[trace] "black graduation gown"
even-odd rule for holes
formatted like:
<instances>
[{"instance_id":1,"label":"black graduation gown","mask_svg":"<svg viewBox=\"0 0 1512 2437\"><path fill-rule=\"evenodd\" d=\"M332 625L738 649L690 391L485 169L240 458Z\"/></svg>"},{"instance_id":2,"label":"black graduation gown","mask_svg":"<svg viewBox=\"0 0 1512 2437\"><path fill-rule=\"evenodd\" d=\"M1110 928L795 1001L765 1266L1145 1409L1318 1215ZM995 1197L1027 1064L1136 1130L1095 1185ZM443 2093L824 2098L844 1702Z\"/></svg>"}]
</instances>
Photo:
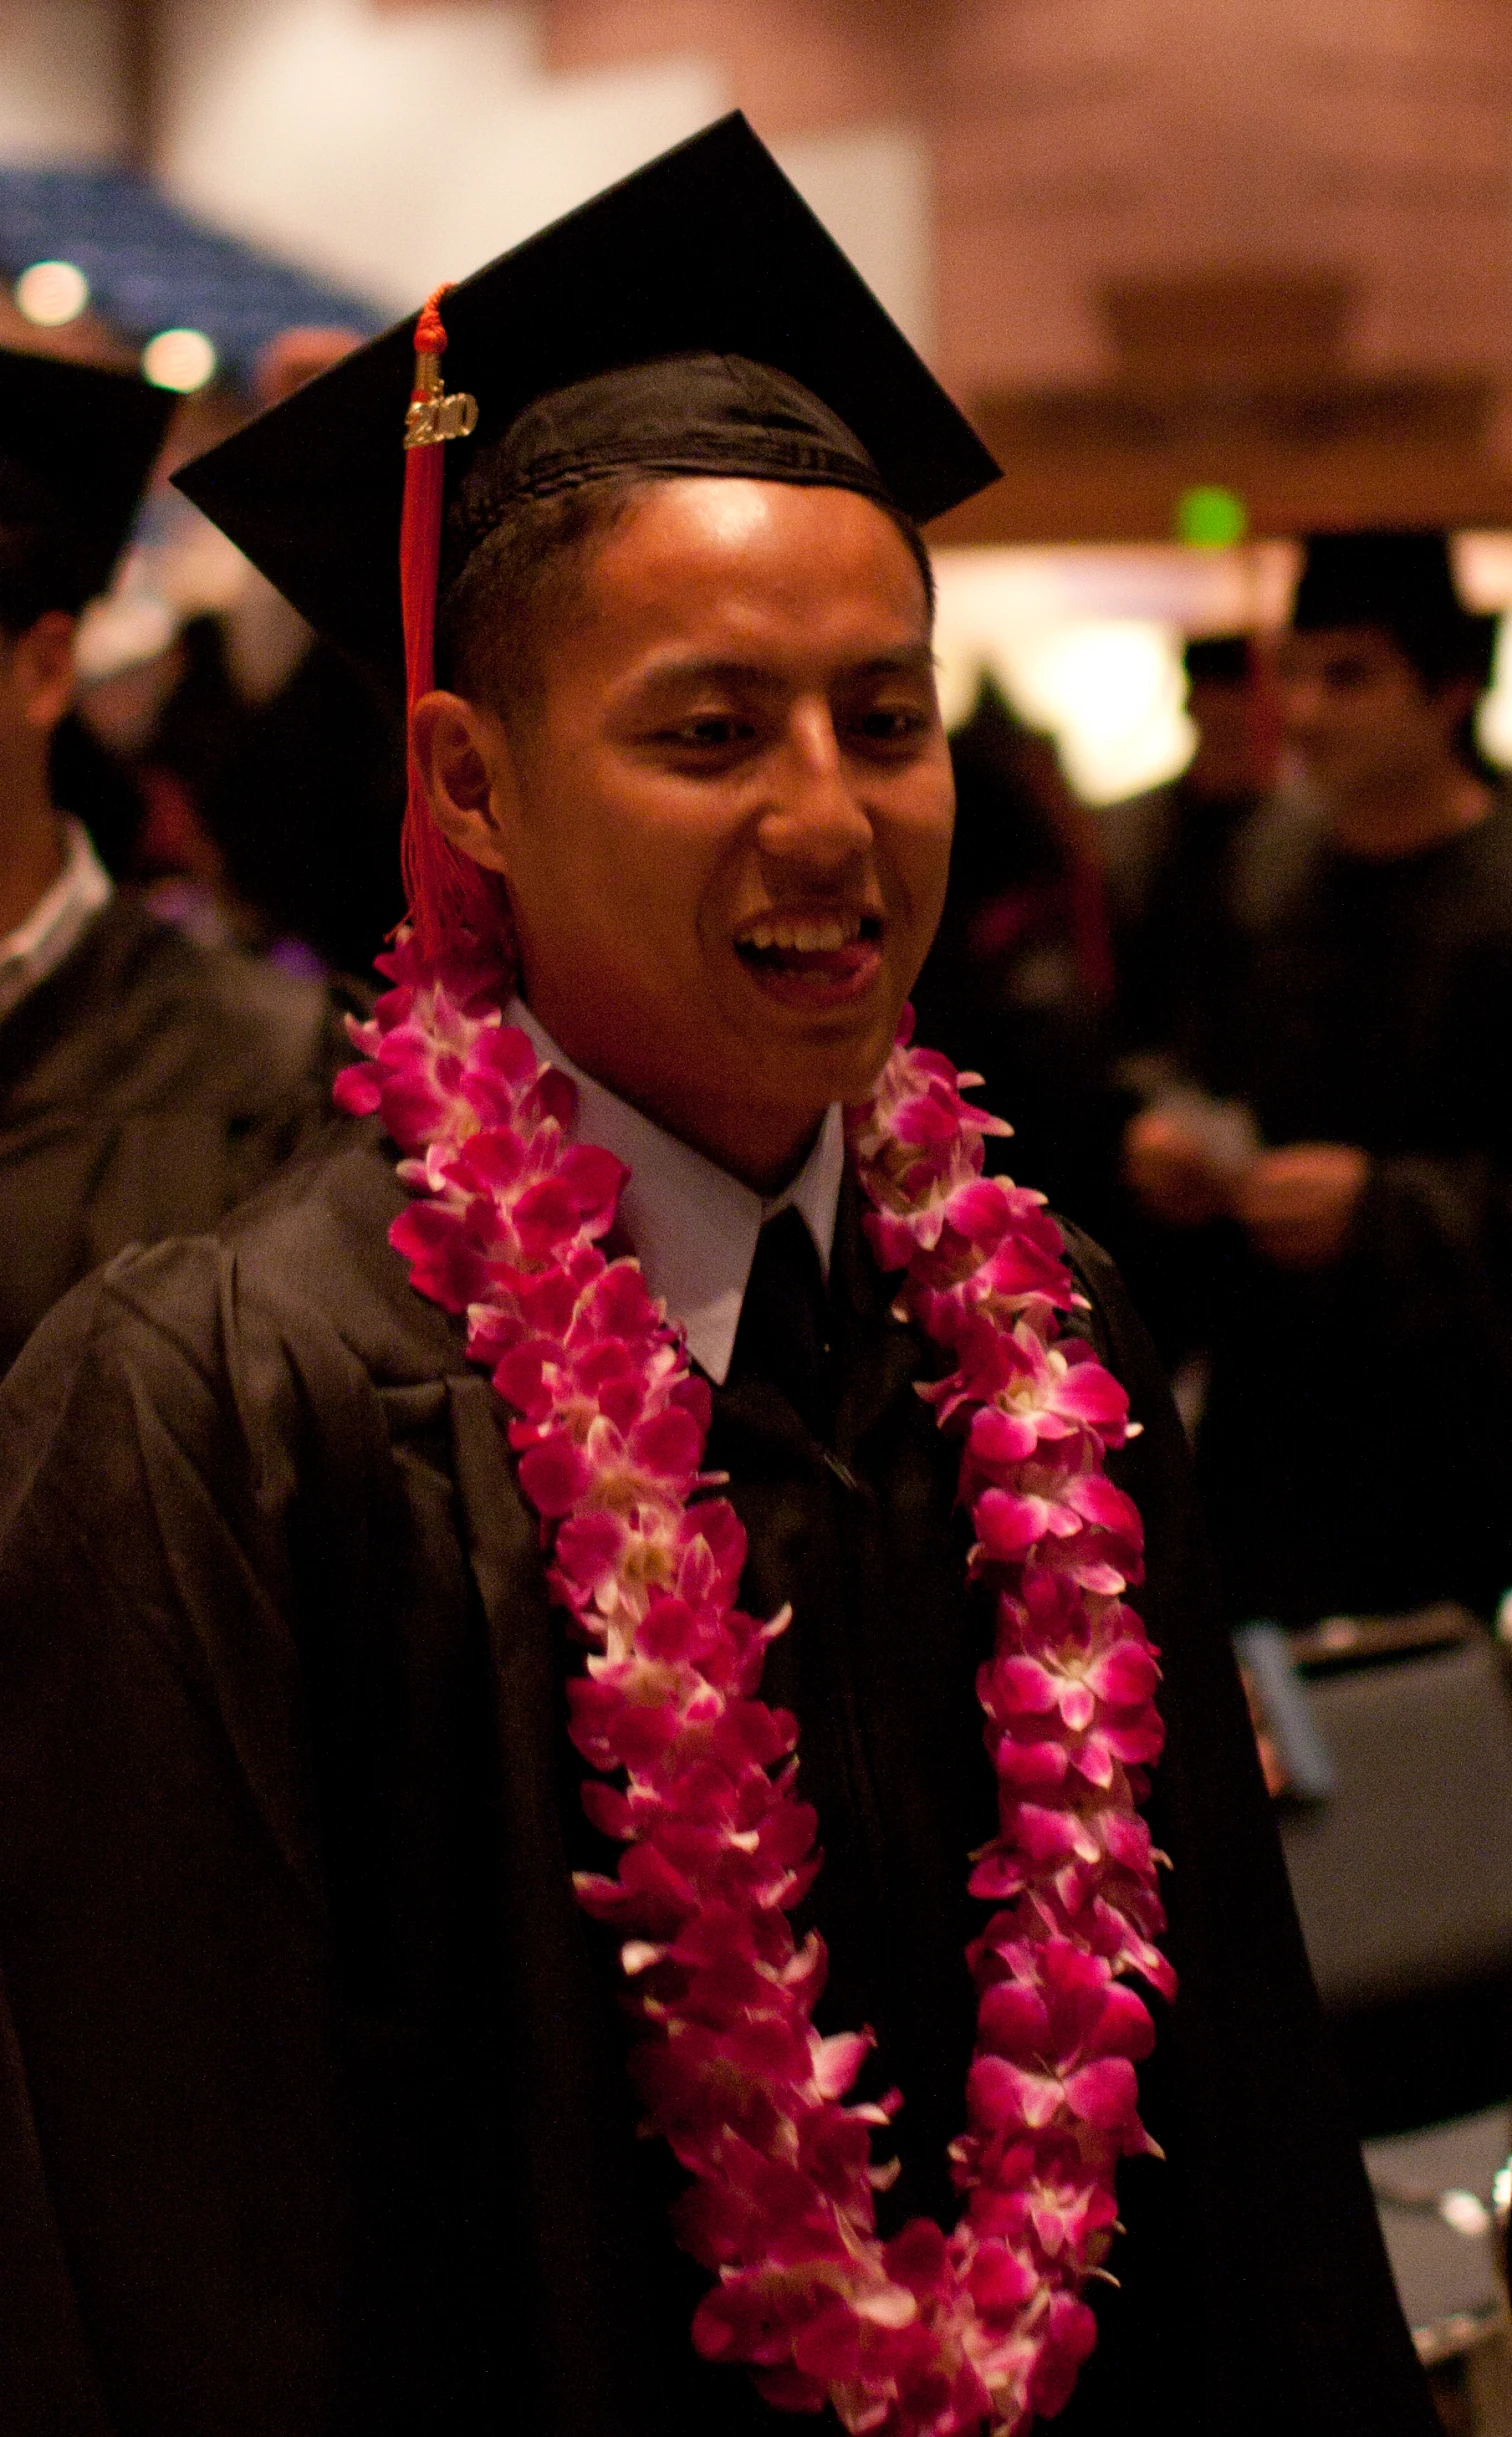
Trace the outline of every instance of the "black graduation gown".
<instances>
[{"instance_id":1,"label":"black graduation gown","mask_svg":"<svg viewBox=\"0 0 1512 2437\"><path fill-rule=\"evenodd\" d=\"M328 991L233 952L203 949L154 920L124 894L104 908L63 963L0 1023L0 1372L8 1366L44 1312L89 1270L127 1245L207 1228L262 1185L299 1144L328 1120L330 1078L348 1056Z\"/></svg>"},{"instance_id":2,"label":"black graduation gown","mask_svg":"<svg viewBox=\"0 0 1512 2437\"><path fill-rule=\"evenodd\" d=\"M1320 1273L1286 1272L1255 1257L1235 1232L1221 1231L1211 1283L1211 1385L1198 1462L1234 1612L1306 1622L1336 1611L1386 1611L1452 1595L1487 1613L1512 1578L1512 1023L1512 810L1504 801L1476 828L1407 858L1377 864L1334 851L1317 816L1278 807L1247 831L1241 857L1247 936L1228 1037L1206 1081L1249 1102L1269 1143L1344 1142L1370 1154L1367 1186L1342 1257Z\"/></svg>"},{"instance_id":3,"label":"black graduation gown","mask_svg":"<svg viewBox=\"0 0 1512 2437\"><path fill-rule=\"evenodd\" d=\"M1255 793L1220 799L1202 797L1179 778L1168 786L1105 808L1098 818L1117 969L1117 1047L1123 1052L1159 1053L1197 1074L1209 1071L1217 1042L1226 1037L1240 941L1235 906L1235 868L1245 832L1258 814L1261 798Z\"/></svg>"},{"instance_id":4,"label":"black graduation gown","mask_svg":"<svg viewBox=\"0 0 1512 2437\"><path fill-rule=\"evenodd\" d=\"M610 1937L576 1909L569 1867L592 1853L562 1718L569 1657L486 1379L463 1362L456 1324L413 1293L384 1233L404 1197L372 1129L350 1126L219 1233L129 1256L79 1288L41 1329L0 1393L0 2394L10 2437L780 2437L742 2372L697 2363L686 2330L701 2275L672 2250L663 2204L679 2179L661 2145L634 2139ZM1099 1334L1149 1427L1119 1469L1145 1511L1169 1736L1150 1819L1171 1860L1169 1949L1183 1981L1142 2077L1146 2118L1169 2156L1125 2171L1118 2290L1097 2289L1103 2339L1062 2426L1067 2433L1224 2432L1224 2437L1428 2437L1434 2425L1387 2275L1356 2149L1343 2124L1227 1638L1214 1628L1195 1552L1181 1440L1143 1339L1102 1256L1081 1245ZM833 1272L841 1405L828 1450L758 1375L718 1391L712 1447L752 1537L746 1601L796 1606L767 1682L795 1707L828 1857L812 1907L835 1955L822 2021L871 2022L905 2091L901 2208L944 2203L940 2148L957 2126L971 2031L964 1854L986 1825L990 1788L970 1686L984 1622L963 1590L950 1454L913 1387L928 1349L891 1317L846 1188Z\"/></svg>"}]
</instances>

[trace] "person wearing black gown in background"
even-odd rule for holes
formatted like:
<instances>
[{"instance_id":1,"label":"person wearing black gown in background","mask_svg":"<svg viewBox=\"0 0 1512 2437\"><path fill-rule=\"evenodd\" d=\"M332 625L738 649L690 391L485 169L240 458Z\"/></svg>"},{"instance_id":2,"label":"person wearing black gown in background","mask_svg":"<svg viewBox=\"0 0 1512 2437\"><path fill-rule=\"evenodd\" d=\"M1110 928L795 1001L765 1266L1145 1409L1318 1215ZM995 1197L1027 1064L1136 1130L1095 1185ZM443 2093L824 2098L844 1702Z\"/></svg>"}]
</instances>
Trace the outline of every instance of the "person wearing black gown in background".
<instances>
[{"instance_id":1,"label":"person wearing black gown in background","mask_svg":"<svg viewBox=\"0 0 1512 2437\"><path fill-rule=\"evenodd\" d=\"M1233 867L1233 971L1192 1085L1250 1116L1250 1140L1219 1146L1173 1105L1136 1118L1128 1139L1129 1171L1147 1209L1202 1258L1210 1377L1197 1451L1232 1614L1304 1624L1335 1612L1388 1612L1451 1596L1488 1615L1512 1578L1512 1138L1506 1077L1512 1060L1512 806L1473 748L1473 713L1490 677L1490 622L1460 605L1443 535L1384 532L1317 536L1310 545L1278 671L1283 717L1311 793L1277 800L1248 822Z\"/></svg>"},{"instance_id":2,"label":"person wearing black gown in background","mask_svg":"<svg viewBox=\"0 0 1512 2437\"><path fill-rule=\"evenodd\" d=\"M1165 1362L1186 1389L1201 1373L1182 1367L1203 1361L1212 1300L1210 1270L1224 1249L1148 1219L1119 1180L1118 1141L1134 1108L1183 1107L1188 1121L1214 1123L1214 1110L1202 1106L1230 1029L1228 1016L1243 970L1243 932L1238 900L1246 837L1277 782L1279 737L1274 686L1253 636L1231 634L1190 639L1182 653L1196 750L1185 770L1165 786L1105 807L1098 815L1116 970L1115 1003L1107 1034L1110 1062L1102 1132L1105 1236Z\"/></svg>"},{"instance_id":3,"label":"person wearing black gown in background","mask_svg":"<svg viewBox=\"0 0 1512 2437\"><path fill-rule=\"evenodd\" d=\"M86 600L105 587L161 442L172 399L134 379L72 363L0 351L0 1241L0 1372L12 1361L39 1318L78 1278L122 1247L209 1225L262 1183L324 1119L342 1037L329 994L227 951L206 951L159 925L132 898L115 892L74 803L52 791L86 769L77 736L68 752L49 754L72 695L74 623Z\"/></svg>"},{"instance_id":4,"label":"person wearing black gown in background","mask_svg":"<svg viewBox=\"0 0 1512 2437\"><path fill-rule=\"evenodd\" d=\"M1254 638L1234 634L1192 638L1183 650L1188 715L1197 738L1192 759L1176 779L1157 789L1104 807L1097 815L1116 966L1117 1050L1169 1061L1190 1073L1207 1071L1233 977L1236 950L1235 871L1242 836L1275 784L1278 736Z\"/></svg>"},{"instance_id":5,"label":"person wearing black gown in background","mask_svg":"<svg viewBox=\"0 0 1512 2437\"><path fill-rule=\"evenodd\" d=\"M944 913L913 995L921 1036L964 1068L982 1073L988 1103L1013 1123L1012 1138L989 1145L989 1167L1019 1172L1098 1233L1113 1156L1114 1106L1105 1084L1114 975L1095 824L1064 778L1053 737L1025 726L991 676L982 677L971 713L949 739L958 806Z\"/></svg>"},{"instance_id":6,"label":"person wearing black gown in background","mask_svg":"<svg viewBox=\"0 0 1512 2437\"><path fill-rule=\"evenodd\" d=\"M223 1229L118 1262L51 1317L0 1396L0 2377L10 2437L776 2437L795 2423L688 2340L703 2279L673 2244L671 2151L636 2137L616 1940L574 1902L573 1865L604 1866L565 1729L565 1680L576 1670L488 1376L467 1362L462 1321L415 1294L386 1236L407 1198L377 1120L354 1120ZM927 577L911 524L984 483L992 462L740 120L725 121L449 294L447 380L478 398L478 439L448 443L442 687L413 713L429 803L449 839L507 881L523 950L517 1022L580 1082L580 1127L630 1159L623 1225L713 1392L709 1452L750 1537L741 1600L760 1616L794 1602L763 1688L794 1711L827 1859L804 1909L832 1956L819 2022L869 2022L906 2097L882 2222L952 2207L944 2148L959 2130L976 2010L963 1947L983 1919L964 1883L995 1806L972 1679L990 1628L966 1583L956 1458L915 1389L933 1360L867 1249L835 1101L871 1086L942 896L951 788L929 663ZM1093 2288L1100 2338L1061 2423L1068 2437L1430 2437L1433 2422L1334 2085L1227 1637L1213 1620L1176 1425L1148 1347L1105 1260L1073 1234L1085 1330L1125 1383L1145 1427L1118 1472L1143 1509L1167 1740L1147 1818L1170 1862L1168 1951L1181 1979L1140 2076L1143 2114L1163 2150L1120 2176L1116 2283ZM399 435L415 372L407 322L183 477L320 629L392 666ZM843 1020L820 1024L802 990L836 950L775 939L759 972L738 944L750 927L816 924L869 939Z\"/></svg>"}]
</instances>

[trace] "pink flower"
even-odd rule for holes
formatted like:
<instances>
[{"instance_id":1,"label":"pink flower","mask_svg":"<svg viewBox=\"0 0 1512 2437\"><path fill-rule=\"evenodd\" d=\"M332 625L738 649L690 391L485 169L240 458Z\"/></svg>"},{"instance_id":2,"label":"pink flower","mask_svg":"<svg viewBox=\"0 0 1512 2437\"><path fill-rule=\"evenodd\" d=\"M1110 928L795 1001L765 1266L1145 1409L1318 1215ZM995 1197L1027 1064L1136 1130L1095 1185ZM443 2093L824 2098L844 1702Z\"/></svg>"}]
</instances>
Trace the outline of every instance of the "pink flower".
<instances>
[{"instance_id":1,"label":"pink flower","mask_svg":"<svg viewBox=\"0 0 1512 2437\"><path fill-rule=\"evenodd\" d=\"M1026 1323L998 1329L976 1316L970 1323L958 1370L927 1391L942 1423L969 1411L967 1484L1006 1482L1013 1467L1033 1458L1043 1448L1090 1439L1100 1450L1123 1445L1128 1409L1125 1392L1083 1343L1074 1339L1050 1346Z\"/></svg>"},{"instance_id":2,"label":"pink flower","mask_svg":"<svg viewBox=\"0 0 1512 2437\"><path fill-rule=\"evenodd\" d=\"M1035 2367L1031 2385L1031 2408L1043 2418L1054 2417L1070 2399L1079 2369L1096 2344L1097 2328L1092 2312L1084 2303L1063 2292L1052 2297L1048 2330Z\"/></svg>"}]
</instances>

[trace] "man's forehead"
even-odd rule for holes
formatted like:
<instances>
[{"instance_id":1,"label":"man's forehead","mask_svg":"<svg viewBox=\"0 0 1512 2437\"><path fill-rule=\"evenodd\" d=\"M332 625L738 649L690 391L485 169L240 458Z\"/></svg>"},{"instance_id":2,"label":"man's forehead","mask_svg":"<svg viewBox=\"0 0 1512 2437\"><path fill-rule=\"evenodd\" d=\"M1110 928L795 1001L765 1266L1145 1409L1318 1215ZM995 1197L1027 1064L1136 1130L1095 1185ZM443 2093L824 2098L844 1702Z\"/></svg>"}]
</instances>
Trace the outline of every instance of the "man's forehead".
<instances>
[{"instance_id":1,"label":"man's forehead","mask_svg":"<svg viewBox=\"0 0 1512 2437\"><path fill-rule=\"evenodd\" d=\"M608 531L595 556L602 590L672 598L724 592L777 593L789 587L805 595L849 588L897 592L909 601L925 577L915 547L897 520L873 500L844 488L715 476L659 478L646 485Z\"/></svg>"},{"instance_id":2,"label":"man's forehead","mask_svg":"<svg viewBox=\"0 0 1512 2437\"><path fill-rule=\"evenodd\" d=\"M933 609L923 567L902 531L868 500L834 489L691 478L650 485L596 535L561 546L562 579L539 588L533 620L542 662L557 656L713 663L764 660L777 637L816 643L856 661L928 652ZM499 591L483 611L488 626L506 639L516 611L508 592Z\"/></svg>"}]
</instances>

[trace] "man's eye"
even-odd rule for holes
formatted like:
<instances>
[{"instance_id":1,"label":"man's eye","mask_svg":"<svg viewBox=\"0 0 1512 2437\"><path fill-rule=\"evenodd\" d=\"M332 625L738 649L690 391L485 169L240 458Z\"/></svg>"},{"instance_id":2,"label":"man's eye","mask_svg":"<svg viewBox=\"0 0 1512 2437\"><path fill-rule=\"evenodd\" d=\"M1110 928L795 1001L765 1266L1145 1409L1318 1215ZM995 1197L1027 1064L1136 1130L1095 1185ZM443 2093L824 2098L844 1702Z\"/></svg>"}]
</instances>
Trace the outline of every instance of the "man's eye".
<instances>
[{"instance_id":1,"label":"man's eye","mask_svg":"<svg viewBox=\"0 0 1512 2437\"><path fill-rule=\"evenodd\" d=\"M877 706L861 714L853 724L855 732L869 742L888 744L900 744L912 742L924 733L927 723L923 714L914 708L891 708Z\"/></svg>"},{"instance_id":2,"label":"man's eye","mask_svg":"<svg viewBox=\"0 0 1512 2437\"><path fill-rule=\"evenodd\" d=\"M710 714L686 721L658 732L657 742L684 750L720 750L748 740L754 733L753 723L734 714Z\"/></svg>"}]
</instances>

